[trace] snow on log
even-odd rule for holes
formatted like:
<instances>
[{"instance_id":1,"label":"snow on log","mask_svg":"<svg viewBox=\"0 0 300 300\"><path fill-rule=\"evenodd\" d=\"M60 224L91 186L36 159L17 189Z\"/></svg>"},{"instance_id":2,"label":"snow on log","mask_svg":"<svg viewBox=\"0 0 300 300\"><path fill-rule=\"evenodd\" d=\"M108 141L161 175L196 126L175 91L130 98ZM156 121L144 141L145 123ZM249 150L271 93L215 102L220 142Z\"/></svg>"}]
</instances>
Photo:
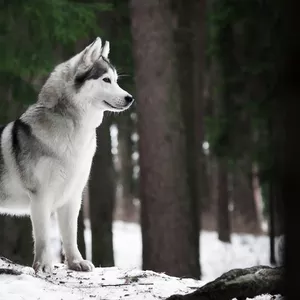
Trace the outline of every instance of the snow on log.
<instances>
[{"instance_id":1,"label":"snow on log","mask_svg":"<svg viewBox=\"0 0 300 300\"><path fill-rule=\"evenodd\" d=\"M213 281L208 283L191 293L184 295L173 295L165 300L230 300L234 298L240 300L249 298L253 298L259 295L266 294L275 295L284 295L284 284L283 275L284 271L282 267L273 268L266 266L254 266L254 267L242 269L234 269L225 273Z\"/></svg>"}]
</instances>

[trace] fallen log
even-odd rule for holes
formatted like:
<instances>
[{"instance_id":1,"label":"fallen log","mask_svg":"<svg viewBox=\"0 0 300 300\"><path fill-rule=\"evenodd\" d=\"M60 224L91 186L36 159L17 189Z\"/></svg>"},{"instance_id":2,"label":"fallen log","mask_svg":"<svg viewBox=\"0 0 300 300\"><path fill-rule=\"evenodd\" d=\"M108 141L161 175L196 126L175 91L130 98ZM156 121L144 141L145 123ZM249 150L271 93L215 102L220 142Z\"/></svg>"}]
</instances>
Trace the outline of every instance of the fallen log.
<instances>
[{"instance_id":1,"label":"fallen log","mask_svg":"<svg viewBox=\"0 0 300 300\"><path fill-rule=\"evenodd\" d=\"M24 270L24 266L17 264L8 259L4 257L0 256L0 275L19 275L24 274ZM25 273L29 273L27 272L25 272Z\"/></svg>"},{"instance_id":2,"label":"fallen log","mask_svg":"<svg viewBox=\"0 0 300 300\"><path fill-rule=\"evenodd\" d=\"M19 271L14 269L6 268L0 268L0 275L20 275L23 273Z\"/></svg>"},{"instance_id":3,"label":"fallen log","mask_svg":"<svg viewBox=\"0 0 300 300\"><path fill-rule=\"evenodd\" d=\"M235 298L239 300L243 300L247 298L252 298L256 296L264 294L277 295L284 295L284 271L283 267L254 266L249 268L241 269L234 269L225 273L213 281L208 283L195 291L185 295L172 295L165 300L231 300Z\"/></svg>"}]
</instances>

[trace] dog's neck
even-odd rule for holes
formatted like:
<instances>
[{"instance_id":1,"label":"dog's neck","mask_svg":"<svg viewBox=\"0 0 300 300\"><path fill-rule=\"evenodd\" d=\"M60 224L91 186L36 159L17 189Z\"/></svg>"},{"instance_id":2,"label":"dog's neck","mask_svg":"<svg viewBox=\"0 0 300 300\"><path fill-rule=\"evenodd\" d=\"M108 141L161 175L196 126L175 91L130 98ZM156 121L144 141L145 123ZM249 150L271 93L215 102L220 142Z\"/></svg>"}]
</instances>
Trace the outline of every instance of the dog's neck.
<instances>
[{"instance_id":1,"label":"dog's neck","mask_svg":"<svg viewBox=\"0 0 300 300\"><path fill-rule=\"evenodd\" d=\"M91 144L96 138L96 127L89 121L75 123L70 117L63 116L57 113L53 113L53 111L47 107L41 106L38 102L29 108L21 117L21 120L30 125L33 134L37 139L42 141L54 152L60 157L64 157L66 155L74 158L81 154L79 153L85 153L89 148Z\"/></svg>"}]
</instances>

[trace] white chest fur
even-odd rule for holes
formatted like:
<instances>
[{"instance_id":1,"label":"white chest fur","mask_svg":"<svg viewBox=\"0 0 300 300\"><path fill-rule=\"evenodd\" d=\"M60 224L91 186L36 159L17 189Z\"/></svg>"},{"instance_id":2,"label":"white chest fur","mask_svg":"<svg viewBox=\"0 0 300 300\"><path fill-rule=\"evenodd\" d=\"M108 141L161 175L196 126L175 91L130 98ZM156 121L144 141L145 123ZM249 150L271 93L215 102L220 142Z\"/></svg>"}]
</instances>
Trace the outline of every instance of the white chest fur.
<instances>
[{"instance_id":1,"label":"white chest fur","mask_svg":"<svg viewBox=\"0 0 300 300\"><path fill-rule=\"evenodd\" d=\"M85 186L89 176L93 158L96 148L96 134L88 136L83 139L74 140L73 144L68 146L64 145L59 149L64 151L60 153L58 160L47 159L41 163L37 170L37 176L42 179L41 185L46 184L44 193L52 197L54 211L58 207L62 205L67 201L73 201L71 200L82 196L82 192Z\"/></svg>"}]
</instances>

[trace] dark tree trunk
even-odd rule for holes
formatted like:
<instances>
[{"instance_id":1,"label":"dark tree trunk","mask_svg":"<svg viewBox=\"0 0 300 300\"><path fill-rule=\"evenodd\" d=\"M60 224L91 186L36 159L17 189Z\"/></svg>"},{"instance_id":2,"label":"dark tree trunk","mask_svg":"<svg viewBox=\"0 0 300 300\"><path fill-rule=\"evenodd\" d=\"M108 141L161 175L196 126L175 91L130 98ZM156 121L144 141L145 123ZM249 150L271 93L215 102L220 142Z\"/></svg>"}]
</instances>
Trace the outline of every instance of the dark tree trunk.
<instances>
[{"instance_id":1,"label":"dark tree trunk","mask_svg":"<svg viewBox=\"0 0 300 300\"><path fill-rule=\"evenodd\" d=\"M103 122L97 130L97 149L94 157L89 184L89 196L90 214L92 237L92 260L95 266L109 267L114 265L112 231L112 223L115 195L114 172L112 159L110 131L110 123L108 118L104 117Z\"/></svg>"},{"instance_id":2,"label":"dark tree trunk","mask_svg":"<svg viewBox=\"0 0 300 300\"><path fill-rule=\"evenodd\" d=\"M230 221L229 202L228 179L228 163L226 159L219 159L218 162L218 202L217 209L218 211L217 216L218 224L217 222L218 230L218 236L220 241L226 242L230 242L231 226Z\"/></svg>"},{"instance_id":3,"label":"dark tree trunk","mask_svg":"<svg viewBox=\"0 0 300 300\"><path fill-rule=\"evenodd\" d=\"M208 195L205 201L202 202L202 228L208 230L217 231L217 214L218 192L218 159L214 149L211 144L209 146L207 158L207 172L208 190L207 188ZM219 101L218 102L219 97L216 95L216 91L215 87L217 84L219 77L219 70L217 70L217 64L215 58L211 63L206 77L204 91L206 100L205 103L205 107L206 117L213 120L218 117ZM207 4L207 10L211 11L212 2L208 1Z\"/></svg>"},{"instance_id":4,"label":"dark tree trunk","mask_svg":"<svg viewBox=\"0 0 300 300\"><path fill-rule=\"evenodd\" d=\"M204 61L204 23L205 1L194 1L194 0L187 2L183 0L177 2L176 15L178 22L175 31L178 66L180 95L181 99L181 108L183 115L186 137L186 158L188 181L192 204L195 212L193 216L194 226L195 240L197 240L199 235L201 222L199 221L201 215L200 208L203 195L203 184L205 184L204 154L202 146L204 137L204 133L203 128L204 124L203 119L203 83Z\"/></svg>"},{"instance_id":5,"label":"dark tree trunk","mask_svg":"<svg viewBox=\"0 0 300 300\"><path fill-rule=\"evenodd\" d=\"M169 1L147 1L131 0L132 31L134 46L136 78L138 123L140 158L140 182L141 216L143 247L143 268L178 276L199 277L198 236L196 241L195 236L193 216L193 208L189 197L186 168L185 143L185 138L175 73L175 57L173 41L171 16Z\"/></svg>"},{"instance_id":6,"label":"dark tree trunk","mask_svg":"<svg viewBox=\"0 0 300 300\"><path fill-rule=\"evenodd\" d=\"M271 114L268 121L269 128L269 151L270 151L272 160L270 164L269 174L268 191L268 208L269 226L270 248L270 263L275 265L277 263L275 249L276 247L275 242L275 238L279 236L284 233L284 227L282 214L284 207L283 199L281 195L280 186L280 180L276 177L278 170L277 161L281 159L279 151L273 151L274 147L278 147L280 142L278 135L283 132L281 132L282 124L280 117L276 110L275 113Z\"/></svg>"},{"instance_id":7,"label":"dark tree trunk","mask_svg":"<svg viewBox=\"0 0 300 300\"><path fill-rule=\"evenodd\" d=\"M133 202L134 196L133 170L133 162L132 158L133 150L133 143L131 137L133 130L133 123L130 115L131 114L127 113L119 117L118 124L118 156L120 164L120 178L121 189L120 210L122 220L130 222L137 221L136 216L136 210Z\"/></svg>"},{"instance_id":8,"label":"dark tree trunk","mask_svg":"<svg viewBox=\"0 0 300 300\"><path fill-rule=\"evenodd\" d=\"M199 164L201 164L201 170L199 176L199 187L201 190L201 200L199 210L200 220L200 226L201 230L209 229L211 230L215 230L215 226L213 224L216 222L212 219L215 219L214 212L214 204L211 199L210 182L210 175L209 171L210 165L209 157L202 153L198 153L199 159Z\"/></svg>"},{"instance_id":9,"label":"dark tree trunk","mask_svg":"<svg viewBox=\"0 0 300 300\"><path fill-rule=\"evenodd\" d=\"M234 232L245 233L260 234L261 232L260 217L259 219L258 210L254 196L253 183L252 164L246 158L242 161L238 162L236 166L233 173L233 183L232 198L233 202L232 223L232 231Z\"/></svg>"},{"instance_id":10,"label":"dark tree trunk","mask_svg":"<svg viewBox=\"0 0 300 300\"><path fill-rule=\"evenodd\" d=\"M78 230L77 235L78 245L80 252L82 255L85 260L86 258L86 248L84 236L84 228L85 230L84 221L83 206L82 206L79 213L78 220Z\"/></svg>"},{"instance_id":11,"label":"dark tree trunk","mask_svg":"<svg viewBox=\"0 0 300 300\"><path fill-rule=\"evenodd\" d=\"M206 0L194 0L191 13L192 19L193 41L193 61L190 62L195 66L192 71L194 75L194 128L196 152L197 178L197 189L199 208L200 226L202 223L203 210L209 207L209 187L207 165L207 158L204 153L203 148L203 144L205 140L204 116L205 116L204 76L205 72L205 38L206 28L205 24L206 6Z\"/></svg>"},{"instance_id":12,"label":"dark tree trunk","mask_svg":"<svg viewBox=\"0 0 300 300\"><path fill-rule=\"evenodd\" d=\"M281 51L277 63L278 74L275 93L278 100L277 110L275 111L280 118L278 124L282 126L276 130L277 144L274 144L277 156L276 185L278 189L280 198L279 199L283 205L283 214L285 222L285 240L286 244L285 253L285 261L287 269L286 279L287 295L287 300L294 299L299 292L299 276L300 262L299 258L300 248L299 221L299 184L300 180L299 176L300 164L299 158L300 148L298 137L299 133L299 120L300 78L299 74L300 62L299 55L300 51L299 38L299 31L294 29L300 25L299 10L299 2L294 0L290 0L285 2L281 2L279 9L281 17L280 23L282 31L280 31L278 42Z\"/></svg>"},{"instance_id":13,"label":"dark tree trunk","mask_svg":"<svg viewBox=\"0 0 300 300\"><path fill-rule=\"evenodd\" d=\"M209 196L209 205L206 204L203 208L202 216L203 228L204 229L213 231L217 231L217 218L218 196L218 164L216 156L210 153L209 158L208 170L209 186L210 193Z\"/></svg>"},{"instance_id":14,"label":"dark tree trunk","mask_svg":"<svg viewBox=\"0 0 300 300\"><path fill-rule=\"evenodd\" d=\"M272 194L272 198L270 198L271 204L270 210L271 209L272 209L273 223L273 232L275 237L278 237L284 234L284 226L282 216L282 212L284 208L283 202L281 198L281 195L279 190L278 185L274 184L271 184L271 188L273 189Z\"/></svg>"},{"instance_id":15,"label":"dark tree trunk","mask_svg":"<svg viewBox=\"0 0 300 300\"><path fill-rule=\"evenodd\" d=\"M272 181L274 180L270 180L268 187L269 187L269 194L268 201L269 215L268 213L269 221L268 225L269 227L270 249L270 263L274 265L276 264L275 245L275 226L274 207L275 189L274 184Z\"/></svg>"},{"instance_id":16,"label":"dark tree trunk","mask_svg":"<svg viewBox=\"0 0 300 300\"><path fill-rule=\"evenodd\" d=\"M228 164L233 150L233 138L232 134L234 127L231 119L233 110L233 105L234 99L233 94L234 86L232 86L232 64L234 61L232 50L233 44L233 38L232 27L230 23L227 23L220 27L217 38L218 40L219 53L212 63L214 71L218 73L214 78L215 84L217 84L218 88L214 95L215 99L214 116L219 119L223 120L223 125L215 142L217 145L215 150L218 157L218 218L218 232L220 241L230 242L230 235L231 229L229 209L229 168ZM221 2L218 4L222 5Z\"/></svg>"},{"instance_id":17,"label":"dark tree trunk","mask_svg":"<svg viewBox=\"0 0 300 300\"><path fill-rule=\"evenodd\" d=\"M0 242L0 252L2 256L6 257L14 262L25 265L31 266L33 259L33 248L32 229L30 219L29 217L18 218L10 216L0 216Z\"/></svg>"}]
</instances>

